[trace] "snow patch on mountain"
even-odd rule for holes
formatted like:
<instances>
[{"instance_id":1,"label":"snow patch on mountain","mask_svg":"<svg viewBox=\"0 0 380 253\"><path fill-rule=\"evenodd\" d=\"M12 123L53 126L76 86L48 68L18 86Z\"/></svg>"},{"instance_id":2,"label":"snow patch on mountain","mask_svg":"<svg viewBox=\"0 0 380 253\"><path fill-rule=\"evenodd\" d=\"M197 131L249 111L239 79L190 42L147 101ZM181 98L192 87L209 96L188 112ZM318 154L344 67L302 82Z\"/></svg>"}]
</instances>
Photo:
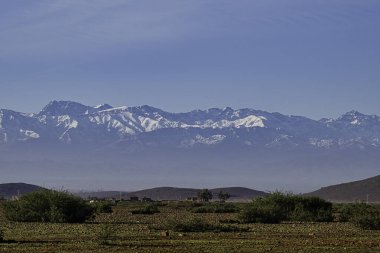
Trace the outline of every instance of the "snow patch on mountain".
<instances>
[{"instance_id":1,"label":"snow patch on mountain","mask_svg":"<svg viewBox=\"0 0 380 253\"><path fill-rule=\"evenodd\" d=\"M30 130L26 130L20 129L20 133L26 137L20 140L36 139L40 138L40 135L39 134L35 132Z\"/></svg>"},{"instance_id":2,"label":"snow patch on mountain","mask_svg":"<svg viewBox=\"0 0 380 253\"><path fill-rule=\"evenodd\" d=\"M317 147L322 148L329 148L333 147L334 143L334 140L328 139L321 139L311 138L309 141L310 144Z\"/></svg>"},{"instance_id":3,"label":"snow patch on mountain","mask_svg":"<svg viewBox=\"0 0 380 253\"><path fill-rule=\"evenodd\" d=\"M195 138L189 140L185 140L181 142L180 147L192 147L197 144L214 145L221 143L227 137L223 135L214 135L207 137L206 137L199 134L195 136Z\"/></svg>"},{"instance_id":4,"label":"snow patch on mountain","mask_svg":"<svg viewBox=\"0 0 380 253\"><path fill-rule=\"evenodd\" d=\"M96 109L98 111L108 110L114 108L110 105L108 104L101 104L94 107L94 109Z\"/></svg>"}]
</instances>

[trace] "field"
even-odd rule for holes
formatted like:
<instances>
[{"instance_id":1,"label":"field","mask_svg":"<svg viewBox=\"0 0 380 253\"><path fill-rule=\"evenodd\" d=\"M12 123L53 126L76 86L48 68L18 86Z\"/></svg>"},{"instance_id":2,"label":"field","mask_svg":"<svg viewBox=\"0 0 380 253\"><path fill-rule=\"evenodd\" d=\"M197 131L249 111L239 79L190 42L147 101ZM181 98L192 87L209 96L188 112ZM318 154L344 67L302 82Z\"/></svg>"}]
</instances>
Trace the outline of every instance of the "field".
<instances>
[{"instance_id":1,"label":"field","mask_svg":"<svg viewBox=\"0 0 380 253\"><path fill-rule=\"evenodd\" d=\"M192 252L196 253L205 252L334 252L380 252L380 231L362 230L349 223L332 222L328 223L302 223L262 224L240 224L235 222L238 217L238 213L192 213L192 203L182 202L174 202L162 204L158 207L160 212L152 215L144 214L134 214L130 212L147 204L128 202L113 207L113 213L97 215L94 220L84 224L19 223L7 221L2 215L0 225L4 233L5 242L0 243L0 252L31 252L35 253L66 252ZM205 232L181 232L171 230L170 224L174 222L192 220L197 219L212 224L217 228L234 228L229 232L220 232L224 229ZM240 206L245 204L234 204Z\"/></svg>"}]
</instances>

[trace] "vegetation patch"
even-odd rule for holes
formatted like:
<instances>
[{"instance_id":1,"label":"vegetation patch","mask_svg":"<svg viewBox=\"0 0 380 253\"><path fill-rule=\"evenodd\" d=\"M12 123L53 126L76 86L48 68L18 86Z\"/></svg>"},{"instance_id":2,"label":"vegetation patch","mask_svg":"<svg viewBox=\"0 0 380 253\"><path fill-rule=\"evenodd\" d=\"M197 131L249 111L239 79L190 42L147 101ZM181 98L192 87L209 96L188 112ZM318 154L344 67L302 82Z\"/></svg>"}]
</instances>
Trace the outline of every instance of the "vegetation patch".
<instances>
[{"instance_id":1,"label":"vegetation patch","mask_svg":"<svg viewBox=\"0 0 380 253\"><path fill-rule=\"evenodd\" d=\"M5 215L10 221L29 222L41 222L64 223L81 223L92 217L94 213L94 209L83 200L80 198L66 192L55 191L51 190L41 190L24 195L17 200L7 201L3 206Z\"/></svg>"},{"instance_id":2,"label":"vegetation patch","mask_svg":"<svg viewBox=\"0 0 380 253\"><path fill-rule=\"evenodd\" d=\"M95 210L95 212L99 214L102 213L112 213L112 207L115 205L109 201L99 201L97 202L91 203L91 205Z\"/></svg>"},{"instance_id":3,"label":"vegetation patch","mask_svg":"<svg viewBox=\"0 0 380 253\"><path fill-rule=\"evenodd\" d=\"M307 197L290 194L284 194L279 192L275 192L263 197L255 199L251 204L244 208L240 214L240 220L244 223L279 223L283 221L301 221L324 222L332 221L334 218L333 214L332 203L326 201L317 197Z\"/></svg>"},{"instance_id":4,"label":"vegetation patch","mask_svg":"<svg viewBox=\"0 0 380 253\"><path fill-rule=\"evenodd\" d=\"M371 210L356 216L352 218L352 222L359 227L364 229L375 230L380 230L380 213L379 211Z\"/></svg>"},{"instance_id":5,"label":"vegetation patch","mask_svg":"<svg viewBox=\"0 0 380 253\"><path fill-rule=\"evenodd\" d=\"M342 204L337 207L338 215L338 221L343 222L350 222L363 229L376 230L380 230L380 210L378 206L371 205L363 203L357 203L353 204Z\"/></svg>"},{"instance_id":6,"label":"vegetation patch","mask_svg":"<svg viewBox=\"0 0 380 253\"><path fill-rule=\"evenodd\" d=\"M120 201L113 209L112 214L96 214L93 221L80 224L28 222L10 222L6 219L0 205L0 227L6 232L4 242L0 244L0 252L24 253L29 252L37 253L56 252L79 252L83 253L104 252L139 252L143 253L154 252L187 252L191 253L208 252L329 252L380 252L380 230L371 230L358 228L350 222L287 222L280 224L242 224L239 219L239 213L193 213L188 207L194 208L193 203L188 201L176 202L163 202L168 205L159 206L160 213L153 215L133 215L130 211L145 207L147 203L139 202ZM252 203L228 203L242 210L252 205ZM217 204L213 202L204 204L205 206Z\"/></svg>"},{"instance_id":7,"label":"vegetation patch","mask_svg":"<svg viewBox=\"0 0 380 253\"><path fill-rule=\"evenodd\" d=\"M149 204L151 205L147 205L141 208L137 209L131 211L132 214L139 214L152 215L158 213L160 213L158 206L153 204Z\"/></svg>"}]
</instances>

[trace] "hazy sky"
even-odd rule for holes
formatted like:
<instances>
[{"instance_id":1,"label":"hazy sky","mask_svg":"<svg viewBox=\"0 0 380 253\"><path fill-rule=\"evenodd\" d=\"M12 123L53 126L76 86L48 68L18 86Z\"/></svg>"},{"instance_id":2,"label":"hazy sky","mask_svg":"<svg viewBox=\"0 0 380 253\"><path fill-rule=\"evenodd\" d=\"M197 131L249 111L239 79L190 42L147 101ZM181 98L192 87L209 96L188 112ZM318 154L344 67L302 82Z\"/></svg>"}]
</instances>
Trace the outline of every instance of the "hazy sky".
<instances>
[{"instance_id":1,"label":"hazy sky","mask_svg":"<svg viewBox=\"0 0 380 253\"><path fill-rule=\"evenodd\" d=\"M37 111L51 100L73 100L90 105L109 103L114 106L147 104L171 111L187 111L192 109L230 106L236 108L248 107L291 114L305 115L314 118L335 117L349 110L354 109L370 114L380 114L380 0L238 0L150 0L2 0L0 11L0 107L27 112Z\"/></svg>"}]
</instances>

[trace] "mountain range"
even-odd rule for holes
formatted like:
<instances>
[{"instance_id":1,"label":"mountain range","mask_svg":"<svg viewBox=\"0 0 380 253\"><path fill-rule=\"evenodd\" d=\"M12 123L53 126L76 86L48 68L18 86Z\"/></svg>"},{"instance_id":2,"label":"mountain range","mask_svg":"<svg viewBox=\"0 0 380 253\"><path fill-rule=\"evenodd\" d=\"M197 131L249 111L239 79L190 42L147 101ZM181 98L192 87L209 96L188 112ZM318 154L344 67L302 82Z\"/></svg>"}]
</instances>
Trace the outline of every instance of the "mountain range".
<instances>
[{"instance_id":1,"label":"mountain range","mask_svg":"<svg viewBox=\"0 0 380 253\"><path fill-rule=\"evenodd\" d=\"M356 111L351 111L336 119L327 119L315 120L299 116L292 116L251 109L214 108L183 113L171 113L147 105L134 107L113 107L107 104L88 106L73 101L52 101L39 112L33 113L23 113L4 109L0 110L0 167L6 179L14 181L22 179L40 184L51 184L77 188L112 188L127 180L131 188L147 188L171 183L203 187L210 187L223 184L234 184L270 190L275 186L289 189L289 185L293 185L292 191L310 190L314 187L352 180L356 178L376 175L380 167L380 117L375 115L366 115Z\"/></svg>"},{"instance_id":2,"label":"mountain range","mask_svg":"<svg viewBox=\"0 0 380 253\"><path fill-rule=\"evenodd\" d=\"M351 111L336 119L322 119L318 121L298 116L291 116L250 109L214 108L206 110L197 110L186 113L170 113L150 106L126 107L127 106L114 108L107 104L100 105L93 107L70 101L52 101L37 113L22 113L4 109L0 110L0 143L4 145L29 142L41 142L71 144L114 144L121 143L126 146L166 146L183 148L198 145L217 145L225 143L233 143L248 146L256 146L270 148L281 146L295 147L300 145L327 149L334 148L348 148L352 147L367 148L380 147L380 117L375 115L365 115L356 111Z\"/></svg>"}]
</instances>

